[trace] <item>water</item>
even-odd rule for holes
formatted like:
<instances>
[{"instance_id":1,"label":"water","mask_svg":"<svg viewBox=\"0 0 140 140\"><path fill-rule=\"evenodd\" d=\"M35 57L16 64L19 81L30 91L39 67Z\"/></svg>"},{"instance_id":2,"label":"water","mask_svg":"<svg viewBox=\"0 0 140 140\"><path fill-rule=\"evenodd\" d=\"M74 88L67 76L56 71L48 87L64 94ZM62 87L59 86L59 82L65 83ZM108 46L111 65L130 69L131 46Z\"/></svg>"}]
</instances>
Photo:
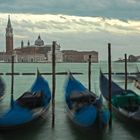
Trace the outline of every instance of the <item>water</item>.
<instances>
[{"instance_id":1,"label":"water","mask_svg":"<svg viewBox=\"0 0 140 140\"><path fill-rule=\"evenodd\" d=\"M31 126L16 130L12 131L0 132L0 140L42 140L46 139L51 140L104 140L140 140L140 135L139 130L135 128L129 127L125 124L119 121L113 116L113 122L112 129L107 128L104 132L95 131L91 131L87 129L83 129L75 127L67 117L66 115L64 103L64 93L63 91L64 87L64 83L66 79L66 75L57 75L56 78L56 94L55 123L55 127L56 128L52 129L51 124L52 119L51 118L51 107L48 115L45 120L37 122ZM56 72L62 72L70 70L73 72L82 72L84 75L75 75L75 77L81 81L84 85L88 87L88 75L87 77L88 69L88 64L84 63L58 63L56 66ZM24 92L30 88L36 76L14 76L14 98L18 98ZM51 72L51 64L40 63L36 63L32 64L31 63L23 64L15 63L15 72L36 72L37 66L41 72ZM103 62L100 64L92 64L92 85L91 89L99 95L100 94L99 87L99 68L102 68L103 72L107 72L107 64ZM3 78L6 83L6 95L4 100L0 104L0 110L4 109L4 108L8 107L10 101L11 77L4 75ZM114 63L112 66L112 72L124 72L124 63ZM10 72L11 65L7 63L0 63L0 72ZM136 71L136 63L129 63L128 66L128 72L132 72ZM117 78L113 77L115 81L119 83L123 88L124 84L124 80ZM128 83L129 88L133 89L140 95L140 91L135 88L134 87L133 83ZM48 81L51 89L52 85L51 75L44 76ZM137 64L139 67L140 69L140 64Z\"/></svg>"}]
</instances>

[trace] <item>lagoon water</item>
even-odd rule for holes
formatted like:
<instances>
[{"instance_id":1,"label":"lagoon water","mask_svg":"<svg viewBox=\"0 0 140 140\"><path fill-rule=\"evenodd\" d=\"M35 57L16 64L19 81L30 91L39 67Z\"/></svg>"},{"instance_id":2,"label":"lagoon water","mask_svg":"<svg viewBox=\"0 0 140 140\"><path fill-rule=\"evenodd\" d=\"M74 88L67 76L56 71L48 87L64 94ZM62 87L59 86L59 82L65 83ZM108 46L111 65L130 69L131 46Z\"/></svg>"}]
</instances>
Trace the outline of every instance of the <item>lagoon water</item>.
<instances>
[{"instance_id":1,"label":"lagoon water","mask_svg":"<svg viewBox=\"0 0 140 140\"><path fill-rule=\"evenodd\" d=\"M138 129L131 127L127 126L127 124L124 124L118 120L113 115L112 129L107 128L104 132L100 133L97 131L90 131L86 129L82 129L75 127L67 117L66 115L64 101L64 84L66 79L66 75L56 75L56 97L55 102L56 100L55 115L55 126L52 130L51 121L52 121L51 116L51 106L50 108L48 116L44 116L43 120L23 129L13 130L15 131L10 131L0 132L0 140L12 140L10 139L17 140L140 140L140 134ZM74 72L82 72L82 75L75 75L75 77L81 81L84 85L88 87L88 64L84 63L57 63L56 66L56 71L59 72L71 71ZM17 98L26 91L30 88L35 79L35 76L24 76L14 76L14 98ZM41 72L51 72L52 68L51 63L25 63L21 64L16 62L15 67L15 72L36 72L37 66ZM107 62L103 62L99 64L99 63L92 64L92 91L99 95L100 94L99 87L99 72L100 66L103 72L107 72ZM10 100L11 80L11 76L2 75L3 78L6 84L6 94L4 100L0 104L0 111L8 107ZM112 72L124 72L124 63L112 63ZM11 71L11 64L7 63L0 63L0 72L6 73ZM128 63L128 72L135 72L138 65L140 69L140 64L132 63ZM115 81L122 86L124 86L124 79L113 77ZM134 90L140 95L140 91L135 88L133 82L128 83L128 87ZM52 85L52 76L50 75L42 76L47 79L51 89Z\"/></svg>"}]
</instances>

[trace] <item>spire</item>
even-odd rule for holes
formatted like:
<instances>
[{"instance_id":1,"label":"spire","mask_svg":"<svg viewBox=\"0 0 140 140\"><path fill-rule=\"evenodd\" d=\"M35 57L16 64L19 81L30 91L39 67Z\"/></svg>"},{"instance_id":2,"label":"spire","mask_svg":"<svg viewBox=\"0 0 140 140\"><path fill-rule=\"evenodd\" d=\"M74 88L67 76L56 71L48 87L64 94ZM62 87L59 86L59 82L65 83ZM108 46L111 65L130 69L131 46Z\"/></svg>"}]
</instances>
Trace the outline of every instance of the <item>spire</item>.
<instances>
[{"instance_id":1,"label":"spire","mask_svg":"<svg viewBox=\"0 0 140 140\"><path fill-rule=\"evenodd\" d=\"M8 15L8 19L7 28L11 28L12 26L11 27L10 15Z\"/></svg>"},{"instance_id":2,"label":"spire","mask_svg":"<svg viewBox=\"0 0 140 140\"><path fill-rule=\"evenodd\" d=\"M6 53L7 53L11 54L13 51L13 28L12 28L10 19L10 15L8 15L8 20L6 30L6 35L5 33L6 39Z\"/></svg>"},{"instance_id":3,"label":"spire","mask_svg":"<svg viewBox=\"0 0 140 140\"><path fill-rule=\"evenodd\" d=\"M6 30L6 36L13 36L13 30L11 25L10 16L9 14L8 16L8 20Z\"/></svg>"},{"instance_id":4,"label":"spire","mask_svg":"<svg viewBox=\"0 0 140 140\"><path fill-rule=\"evenodd\" d=\"M23 48L24 44L23 39L21 42L21 48Z\"/></svg>"},{"instance_id":5,"label":"spire","mask_svg":"<svg viewBox=\"0 0 140 140\"><path fill-rule=\"evenodd\" d=\"M42 39L41 38L39 33L38 39Z\"/></svg>"},{"instance_id":6,"label":"spire","mask_svg":"<svg viewBox=\"0 0 140 140\"><path fill-rule=\"evenodd\" d=\"M30 41L28 39L27 46L30 46Z\"/></svg>"}]
</instances>

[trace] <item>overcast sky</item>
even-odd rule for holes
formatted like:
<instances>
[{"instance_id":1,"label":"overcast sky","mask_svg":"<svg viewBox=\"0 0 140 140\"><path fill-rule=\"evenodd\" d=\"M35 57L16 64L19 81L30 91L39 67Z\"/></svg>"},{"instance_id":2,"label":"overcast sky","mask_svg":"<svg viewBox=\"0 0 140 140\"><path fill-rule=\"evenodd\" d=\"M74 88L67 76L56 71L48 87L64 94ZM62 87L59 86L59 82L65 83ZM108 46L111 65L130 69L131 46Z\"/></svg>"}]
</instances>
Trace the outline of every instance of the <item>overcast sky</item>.
<instances>
[{"instance_id":1,"label":"overcast sky","mask_svg":"<svg viewBox=\"0 0 140 140\"><path fill-rule=\"evenodd\" d=\"M94 50L99 52L99 59L102 60L107 59L107 44L110 42L112 45L112 58L116 59L124 57L124 53L136 55L140 55L140 1L138 0L76 0L29 0L0 0L0 50L5 52L5 27L6 29L8 15L10 15L13 29L14 31L14 48L19 47L22 39L26 46L28 39L33 45L39 34L46 44L50 44L55 39L61 46L62 50L70 49L83 50Z\"/></svg>"}]
</instances>

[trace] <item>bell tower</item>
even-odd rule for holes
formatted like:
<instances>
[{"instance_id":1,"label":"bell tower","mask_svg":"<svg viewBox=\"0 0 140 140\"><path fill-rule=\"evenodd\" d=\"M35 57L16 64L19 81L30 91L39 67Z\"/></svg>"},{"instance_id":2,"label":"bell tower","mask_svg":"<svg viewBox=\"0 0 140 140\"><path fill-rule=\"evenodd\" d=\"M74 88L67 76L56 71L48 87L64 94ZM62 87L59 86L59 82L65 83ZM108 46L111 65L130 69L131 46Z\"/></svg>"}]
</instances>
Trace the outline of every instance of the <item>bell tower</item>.
<instances>
[{"instance_id":1,"label":"bell tower","mask_svg":"<svg viewBox=\"0 0 140 140\"><path fill-rule=\"evenodd\" d=\"M6 53L8 54L12 54L13 50L13 29L11 25L10 16L8 16L8 21L6 29L6 35L5 33L6 39Z\"/></svg>"}]
</instances>

